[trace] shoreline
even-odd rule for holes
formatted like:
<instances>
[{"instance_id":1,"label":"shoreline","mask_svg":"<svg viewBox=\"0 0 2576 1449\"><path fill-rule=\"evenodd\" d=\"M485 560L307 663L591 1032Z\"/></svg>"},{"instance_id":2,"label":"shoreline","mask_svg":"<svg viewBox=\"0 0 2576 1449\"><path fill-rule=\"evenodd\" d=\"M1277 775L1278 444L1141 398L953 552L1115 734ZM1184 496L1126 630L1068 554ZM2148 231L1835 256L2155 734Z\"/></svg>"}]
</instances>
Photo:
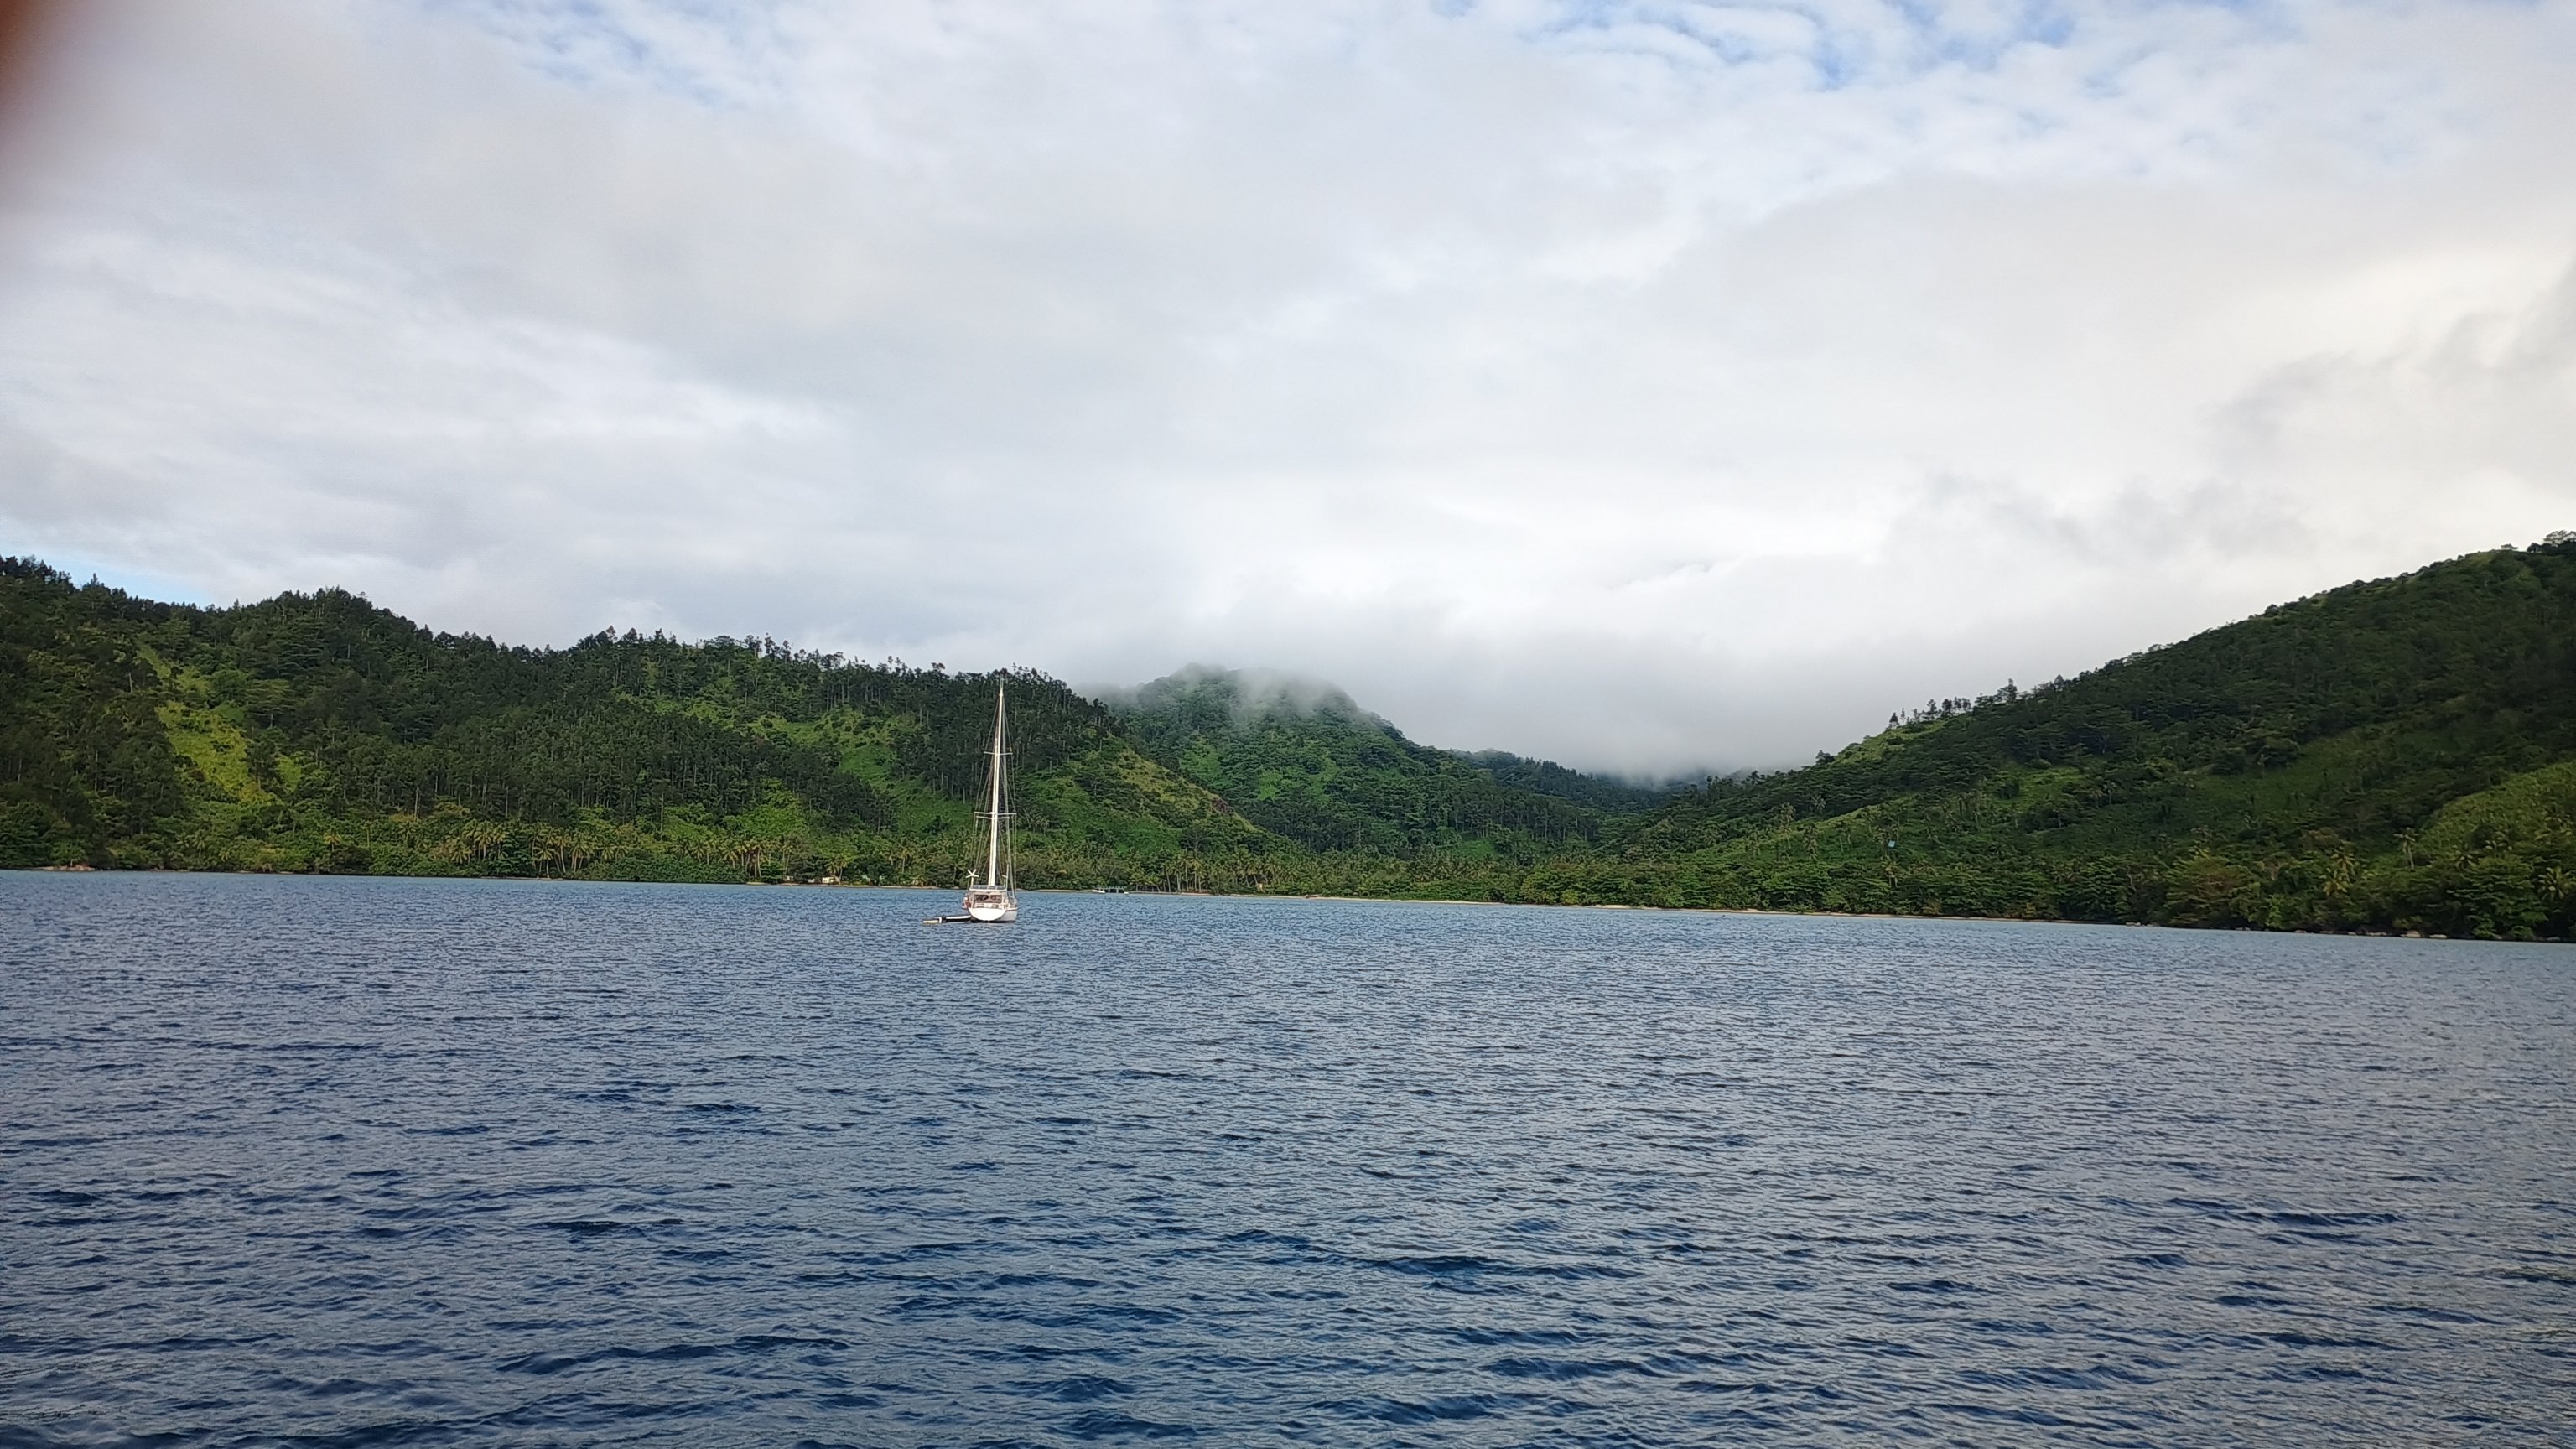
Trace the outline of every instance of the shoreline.
<instances>
[{"instance_id":1,"label":"shoreline","mask_svg":"<svg viewBox=\"0 0 2576 1449\"><path fill-rule=\"evenodd\" d=\"M1549 909L1909 922L1943 922L2035 926L2064 926L2367 939L2449 941L2445 934L2378 931L2277 930L2246 926L2192 926L2159 922L2078 920L2065 918L1769 909L1760 907L1670 906L1617 902L1503 901L1411 896L1363 896L1293 893L1178 891L1133 888L1110 891L1087 887L1025 887L1020 893L1040 895L1131 895L1144 897ZM99 867L82 864L0 867L0 873L75 874L110 876L223 876L244 878L457 881L593 886L677 886L710 889L765 889L889 891L948 893L953 887L854 882L626 880L560 876L302 872ZM2497 937L2492 944L2561 945L2570 943L2546 938L2521 942Z\"/></svg>"}]
</instances>

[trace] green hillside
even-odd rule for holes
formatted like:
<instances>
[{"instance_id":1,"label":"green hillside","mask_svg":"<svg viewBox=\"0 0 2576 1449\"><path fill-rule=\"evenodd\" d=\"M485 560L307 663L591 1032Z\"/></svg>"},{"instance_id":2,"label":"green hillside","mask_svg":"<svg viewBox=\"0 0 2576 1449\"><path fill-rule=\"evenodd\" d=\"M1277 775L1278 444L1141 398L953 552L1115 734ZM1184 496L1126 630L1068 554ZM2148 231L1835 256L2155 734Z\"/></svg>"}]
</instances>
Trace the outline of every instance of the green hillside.
<instances>
[{"instance_id":1,"label":"green hillside","mask_svg":"<svg viewBox=\"0 0 2576 1449\"><path fill-rule=\"evenodd\" d=\"M2050 917L2292 929L2418 930L2453 935L2566 937L2576 908L2576 544L2557 536L2533 549L2476 554L2393 579L2354 584L2035 690L1939 704L1806 769L1716 781L1682 796L1611 849L1532 872L1532 896L1665 904Z\"/></svg>"},{"instance_id":2,"label":"green hillside","mask_svg":"<svg viewBox=\"0 0 2576 1449\"><path fill-rule=\"evenodd\" d=\"M1335 690L1195 669L1099 705L1038 674L1011 675L1026 883L2030 917L2547 938L2576 935L2576 542L2557 538L2318 595L2047 687L1937 703L1810 767L1661 794L1509 755L1462 755L1418 745ZM432 633L347 593L293 594L225 610L153 603L22 560L0 561L0 864L742 880L799 877L954 885L971 859L970 805L996 677L860 665L760 642L602 634L559 651Z\"/></svg>"},{"instance_id":3,"label":"green hillside","mask_svg":"<svg viewBox=\"0 0 2576 1449\"><path fill-rule=\"evenodd\" d=\"M723 880L809 876L952 884L972 859L970 810L989 724L994 677L860 666L762 641L682 642L604 633L563 651L508 648L471 636L435 635L346 592L323 592L216 610L147 602L22 560L0 564L0 863ZM1129 747L1101 708L1040 675L1012 677L1023 877L1031 882L1256 888L1299 853Z\"/></svg>"},{"instance_id":4,"label":"green hillside","mask_svg":"<svg viewBox=\"0 0 2576 1449\"><path fill-rule=\"evenodd\" d=\"M1445 870L1502 863L1527 865L1596 843L1613 817L1649 810L1664 794L1499 752L1469 755L1417 744L1333 687L1195 666L1111 699L1111 706L1139 750L1224 799L1262 828L1318 852L1361 852L1407 860L1437 859Z\"/></svg>"}]
</instances>

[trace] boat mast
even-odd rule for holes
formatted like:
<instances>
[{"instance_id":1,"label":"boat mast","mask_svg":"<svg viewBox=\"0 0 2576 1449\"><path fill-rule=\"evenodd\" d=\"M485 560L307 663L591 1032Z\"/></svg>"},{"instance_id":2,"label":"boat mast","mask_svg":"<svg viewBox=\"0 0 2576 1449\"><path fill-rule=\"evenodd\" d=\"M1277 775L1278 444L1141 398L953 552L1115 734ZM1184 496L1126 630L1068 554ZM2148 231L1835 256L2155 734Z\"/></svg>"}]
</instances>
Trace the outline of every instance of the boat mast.
<instances>
[{"instance_id":1,"label":"boat mast","mask_svg":"<svg viewBox=\"0 0 2576 1449\"><path fill-rule=\"evenodd\" d=\"M988 862L984 882L987 888L999 887L999 857L1001 838L1001 822L1004 810L1004 709L1003 686L997 682L996 707L996 727L993 741L990 771L990 832L988 840Z\"/></svg>"}]
</instances>

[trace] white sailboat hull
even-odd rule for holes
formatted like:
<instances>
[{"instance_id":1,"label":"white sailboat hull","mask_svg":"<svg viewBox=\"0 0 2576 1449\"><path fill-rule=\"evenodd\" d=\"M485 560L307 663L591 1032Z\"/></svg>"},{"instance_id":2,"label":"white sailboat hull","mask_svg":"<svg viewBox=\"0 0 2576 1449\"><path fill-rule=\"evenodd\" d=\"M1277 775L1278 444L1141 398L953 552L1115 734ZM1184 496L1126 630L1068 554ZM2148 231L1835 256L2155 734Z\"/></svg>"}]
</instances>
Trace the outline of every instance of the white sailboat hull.
<instances>
[{"instance_id":1,"label":"white sailboat hull","mask_svg":"<svg viewBox=\"0 0 2576 1449\"><path fill-rule=\"evenodd\" d=\"M968 891L963 906L967 918L975 922L990 923L1007 923L1017 921L1017 907L1015 895L1009 891L985 888Z\"/></svg>"}]
</instances>

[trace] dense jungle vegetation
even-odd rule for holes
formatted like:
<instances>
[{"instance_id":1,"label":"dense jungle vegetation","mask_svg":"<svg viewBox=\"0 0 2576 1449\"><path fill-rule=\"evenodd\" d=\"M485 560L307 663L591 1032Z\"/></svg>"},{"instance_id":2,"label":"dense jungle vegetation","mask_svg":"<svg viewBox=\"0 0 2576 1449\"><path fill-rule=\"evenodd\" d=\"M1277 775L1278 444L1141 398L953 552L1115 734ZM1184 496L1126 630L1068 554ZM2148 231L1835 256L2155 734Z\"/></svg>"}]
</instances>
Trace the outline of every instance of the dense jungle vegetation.
<instances>
[{"instance_id":1,"label":"dense jungle vegetation","mask_svg":"<svg viewBox=\"0 0 2576 1449\"><path fill-rule=\"evenodd\" d=\"M2532 548L2471 555L2393 579L2353 584L2034 690L1928 703L1875 736L1798 770L1710 781L1683 794L1613 848L1534 870L1529 894L1661 904L1971 915L2559 939L2576 930L2576 537L2558 535Z\"/></svg>"},{"instance_id":2,"label":"dense jungle vegetation","mask_svg":"<svg viewBox=\"0 0 2576 1449\"><path fill-rule=\"evenodd\" d=\"M973 675L855 663L762 640L681 641L606 632L562 650L511 648L478 637L434 634L350 594L329 590L218 610L150 602L23 560L0 560L0 864L700 880L813 879L953 885L977 856L971 821L997 681L1010 684L1020 879L1031 886L1490 894L1551 848L1596 837L1598 810L1523 787L1378 728L1391 765L1354 760L1332 789L1335 827L1250 791L1251 820L1222 794L1142 754L1117 716L1040 674ZM1500 765L1547 788L1622 790L1554 767L1500 756Z\"/></svg>"},{"instance_id":3,"label":"dense jungle vegetation","mask_svg":"<svg viewBox=\"0 0 2576 1449\"><path fill-rule=\"evenodd\" d=\"M1659 793L1515 757L1422 747L1333 690L1278 691L1221 670L1189 670L1102 705L1035 673L1011 674L1023 883L2030 917L2559 939L2576 930L2576 542L2564 536L2328 592L2044 687L1929 703L1815 765ZM556 651L431 632L337 590L215 610L141 600L27 560L0 560L0 864L724 880L805 878L954 885L971 859L970 811L996 676L858 664L768 641L603 634Z\"/></svg>"}]
</instances>

